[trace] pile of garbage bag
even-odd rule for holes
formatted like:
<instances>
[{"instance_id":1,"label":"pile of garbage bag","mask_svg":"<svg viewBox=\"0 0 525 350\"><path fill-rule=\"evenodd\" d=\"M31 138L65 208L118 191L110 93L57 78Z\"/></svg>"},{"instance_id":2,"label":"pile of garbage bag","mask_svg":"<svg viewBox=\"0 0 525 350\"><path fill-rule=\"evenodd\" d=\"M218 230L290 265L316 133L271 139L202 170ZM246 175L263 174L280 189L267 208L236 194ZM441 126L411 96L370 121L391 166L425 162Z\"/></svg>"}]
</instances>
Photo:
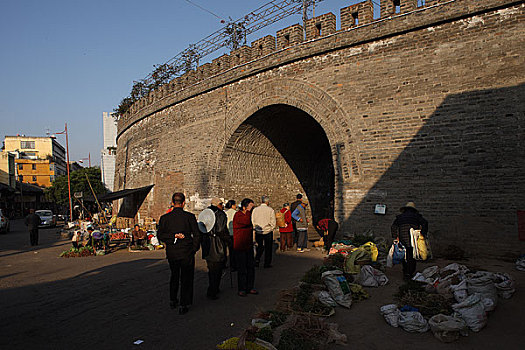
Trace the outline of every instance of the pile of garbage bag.
<instances>
[{"instance_id":1,"label":"pile of garbage bag","mask_svg":"<svg viewBox=\"0 0 525 350\"><path fill-rule=\"evenodd\" d=\"M472 271L465 266L457 263L453 263L441 268L437 266L431 266L416 274L413 278L413 282L406 283L410 286L418 283L413 290L406 290L401 298L402 304L408 300L414 300L429 299L427 305L440 306L440 312L436 312L438 308L426 308L424 303L411 302L414 305L405 305L402 309L396 304L385 305L379 309L387 323L394 327L400 327L409 332L424 332L431 329L435 337L444 342L456 341L461 335L467 335L467 329L476 332L480 331L487 323L488 313L494 311L500 298L507 299L511 297L515 291L515 284L513 279L509 274L484 271Z\"/></svg>"},{"instance_id":2,"label":"pile of garbage bag","mask_svg":"<svg viewBox=\"0 0 525 350\"><path fill-rule=\"evenodd\" d=\"M334 242L329 252L329 256L342 256L344 260L343 268L345 273L352 274L359 274L363 265L371 265L383 270L387 261L388 247L384 238L373 238L373 241L369 241L358 246L354 245L348 240Z\"/></svg>"},{"instance_id":3,"label":"pile of garbage bag","mask_svg":"<svg viewBox=\"0 0 525 350\"><path fill-rule=\"evenodd\" d=\"M516 269L520 271L525 271L525 254L522 254L517 260L515 264L516 264Z\"/></svg>"}]
</instances>

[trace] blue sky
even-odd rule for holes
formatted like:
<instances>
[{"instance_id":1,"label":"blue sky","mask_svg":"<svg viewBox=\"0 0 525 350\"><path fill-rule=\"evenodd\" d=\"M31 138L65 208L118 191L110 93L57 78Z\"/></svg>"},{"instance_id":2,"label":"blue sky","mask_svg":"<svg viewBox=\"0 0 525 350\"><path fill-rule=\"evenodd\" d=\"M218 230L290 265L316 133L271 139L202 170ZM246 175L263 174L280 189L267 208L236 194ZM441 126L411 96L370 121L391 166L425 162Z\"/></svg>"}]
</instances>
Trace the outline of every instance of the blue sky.
<instances>
[{"instance_id":1,"label":"blue sky","mask_svg":"<svg viewBox=\"0 0 525 350\"><path fill-rule=\"evenodd\" d=\"M219 19L184 0L0 0L0 136L21 134L44 137L48 129L51 134L62 131L67 121L69 133L70 160L78 160L91 154L92 165L99 165L102 145L102 111L113 111L123 97L128 95L133 81L141 79L151 72L154 64L164 63L184 49L222 27ZM265 4L267 0L224 0L220 1L200 0L190 0L223 18L237 19ZM282 20L247 37L249 42L268 34L274 35L277 30L302 21L299 14ZM325 0L316 5L316 15L332 11L339 17L339 8L360 2L356 0ZM65 146L65 136L57 135L60 142ZM203 58L208 61L219 54Z\"/></svg>"}]
</instances>

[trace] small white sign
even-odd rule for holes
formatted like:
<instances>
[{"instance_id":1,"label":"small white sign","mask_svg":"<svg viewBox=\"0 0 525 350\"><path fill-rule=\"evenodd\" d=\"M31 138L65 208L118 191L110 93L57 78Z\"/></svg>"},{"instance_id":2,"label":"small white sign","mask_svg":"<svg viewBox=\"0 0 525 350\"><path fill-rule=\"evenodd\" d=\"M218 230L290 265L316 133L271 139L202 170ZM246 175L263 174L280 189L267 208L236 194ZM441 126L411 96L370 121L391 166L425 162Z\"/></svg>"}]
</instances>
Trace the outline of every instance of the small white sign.
<instances>
[{"instance_id":1,"label":"small white sign","mask_svg":"<svg viewBox=\"0 0 525 350\"><path fill-rule=\"evenodd\" d=\"M376 204L375 206L375 210L374 212L375 214L384 215L386 214L386 205L382 204Z\"/></svg>"}]
</instances>

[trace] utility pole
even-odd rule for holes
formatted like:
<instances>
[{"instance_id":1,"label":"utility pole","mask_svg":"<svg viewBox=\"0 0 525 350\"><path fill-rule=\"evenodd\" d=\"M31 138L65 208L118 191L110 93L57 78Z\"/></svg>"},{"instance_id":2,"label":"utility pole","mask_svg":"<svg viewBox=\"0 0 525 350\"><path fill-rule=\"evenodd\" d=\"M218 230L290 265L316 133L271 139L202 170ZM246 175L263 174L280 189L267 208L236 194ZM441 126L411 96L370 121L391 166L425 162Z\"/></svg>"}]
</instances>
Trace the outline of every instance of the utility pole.
<instances>
[{"instance_id":1,"label":"utility pole","mask_svg":"<svg viewBox=\"0 0 525 350\"><path fill-rule=\"evenodd\" d=\"M58 134L65 134L66 136L66 165L68 180L68 195L69 199L70 217L70 221L74 220L73 219L72 202L71 195L70 174L69 160L68 139L68 134L67 123L65 123L65 130L62 132L55 133Z\"/></svg>"},{"instance_id":2,"label":"utility pole","mask_svg":"<svg viewBox=\"0 0 525 350\"><path fill-rule=\"evenodd\" d=\"M308 19L307 16L307 0L304 0L302 1L303 5L302 13L303 21L303 39L306 39L306 20Z\"/></svg>"}]
</instances>

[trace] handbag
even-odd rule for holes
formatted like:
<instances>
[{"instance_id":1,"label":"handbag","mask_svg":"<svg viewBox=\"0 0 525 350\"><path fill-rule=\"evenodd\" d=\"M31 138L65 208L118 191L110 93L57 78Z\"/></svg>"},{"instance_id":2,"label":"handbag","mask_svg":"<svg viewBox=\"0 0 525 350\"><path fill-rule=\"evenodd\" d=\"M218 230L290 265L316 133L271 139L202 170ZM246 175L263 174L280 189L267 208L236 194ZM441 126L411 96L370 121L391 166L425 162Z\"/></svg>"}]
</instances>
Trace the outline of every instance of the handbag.
<instances>
[{"instance_id":1,"label":"handbag","mask_svg":"<svg viewBox=\"0 0 525 350\"><path fill-rule=\"evenodd\" d=\"M411 240L413 248L413 256L415 260L427 260L428 256L429 256L427 247L428 243L424 236L421 234L421 230L418 230L411 228L410 231Z\"/></svg>"},{"instance_id":2,"label":"handbag","mask_svg":"<svg viewBox=\"0 0 525 350\"><path fill-rule=\"evenodd\" d=\"M393 244L393 250L392 263L394 264L398 264L405 260L406 250L406 249L399 241L395 240Z\"/></svg>"},{"instance_id":3,"label":"handbag","mask_svg":"<svg viewBox=\"0 0 525 350\"><path fill-rule=\"evenodd\" d=\"M225 262L226 260L226 251L225 246L222 240L218 236L214 234L210 234L209 239L210 237L210 243L209 252L206 258L207 261L214 262Z\"/></svg>"}]
</instances>

